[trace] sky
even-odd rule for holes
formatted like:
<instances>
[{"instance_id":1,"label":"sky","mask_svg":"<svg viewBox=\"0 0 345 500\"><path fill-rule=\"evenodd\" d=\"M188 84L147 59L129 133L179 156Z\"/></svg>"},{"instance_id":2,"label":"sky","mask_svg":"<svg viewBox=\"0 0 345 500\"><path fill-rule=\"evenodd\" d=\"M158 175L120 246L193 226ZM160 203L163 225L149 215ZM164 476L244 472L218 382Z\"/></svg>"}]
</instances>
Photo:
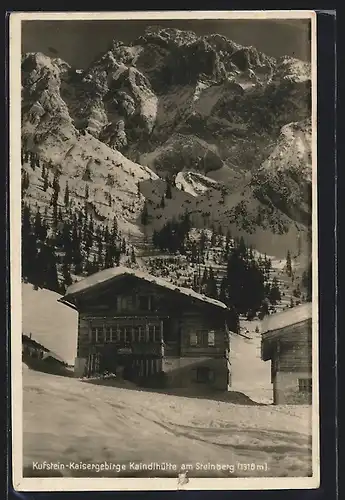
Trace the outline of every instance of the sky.
<instances>
[{"instance_id":1,"label":"sky","mask_svg":"<svg viewBox=\"0 0 345 500\"><path fill-rule=\"evenodd\" d=\"M247 46L252 45L265 54L275 57L286 55L292 56L306 61L310 60L309 20L209 20L158 20L152 21L147 20L126 20L86 21L82 20L60 21L39 20L23 21L22 26L22 52L42 52L53 57L59 57L75 67L85 68L101 53L106 51L111 39L118 39L128 44L142 34L147 26L156 25L191 30L200 35L212 33L219 33L240 44Z\"/></svg>"}]
</instances>

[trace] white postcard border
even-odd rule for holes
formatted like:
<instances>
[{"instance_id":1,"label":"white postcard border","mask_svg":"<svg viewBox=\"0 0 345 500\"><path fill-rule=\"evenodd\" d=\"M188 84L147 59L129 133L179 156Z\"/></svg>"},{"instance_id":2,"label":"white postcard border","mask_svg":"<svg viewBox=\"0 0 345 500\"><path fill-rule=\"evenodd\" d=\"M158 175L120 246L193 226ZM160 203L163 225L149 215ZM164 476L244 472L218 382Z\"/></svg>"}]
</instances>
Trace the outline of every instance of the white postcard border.
<instances>
[{"instance_id":1,"label":"white postcard border","mask_svg":"<svg viewBox=\"0 0 345 500\"><path fill-rule=\"evenodd\" d=\"M279 11L185 11L93 13L87 12L19 12L10 14L10 48L9 52L10 100L10 278L11 311L10 315L12 414L12 455L13 487L18 491L146 491L179 489L177 478L23 478L23 421L21 341L22 319L21 285L21 171L19 167L21 160L20 150L21 136L21 21L28 20L124 20L202 19L206 20L227 19L231 20L238 19L311 19L312 35L311 53L312 77L312 167L312 246L313 264L312 268L313 296L313 331L312 335L313 349L313 366L312 370L313 382L312 429L312 462L313 476L304 478L295 477L271 478L190 478L188 483L183 486L183 490L251 490L306 489L318 488L320 483L319 401L318 277L317 165L317 101L316 78L317 72L316 51L316 12L307 10L283 10Z\"/></svg>"}]
</instances>

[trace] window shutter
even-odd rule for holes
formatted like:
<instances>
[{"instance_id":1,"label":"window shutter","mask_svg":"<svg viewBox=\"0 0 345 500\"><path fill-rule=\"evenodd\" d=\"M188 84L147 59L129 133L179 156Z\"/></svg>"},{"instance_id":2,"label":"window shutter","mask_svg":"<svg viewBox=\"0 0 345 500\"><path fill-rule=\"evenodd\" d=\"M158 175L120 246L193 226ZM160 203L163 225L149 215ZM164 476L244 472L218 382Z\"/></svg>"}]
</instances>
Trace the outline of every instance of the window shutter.
<instances>
[{"instance_id":1,"label":"window shutter","mask_svg":"<svg viewBox=\"0 0 345 500\"><path fill-rule=\"evenodd\" d=\"M208 332L208 346L215 346L215 332L216 331L212 330Z\"/></svg>"}]
</instances>

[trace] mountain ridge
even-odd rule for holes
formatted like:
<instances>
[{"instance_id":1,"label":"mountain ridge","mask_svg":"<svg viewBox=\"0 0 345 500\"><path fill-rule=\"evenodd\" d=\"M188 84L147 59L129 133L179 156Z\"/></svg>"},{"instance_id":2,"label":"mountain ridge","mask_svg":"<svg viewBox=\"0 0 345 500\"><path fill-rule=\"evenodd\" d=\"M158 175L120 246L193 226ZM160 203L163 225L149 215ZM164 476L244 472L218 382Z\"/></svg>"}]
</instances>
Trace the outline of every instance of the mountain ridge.
<instances>
[{"instance_id":1,"label":"mountain ridge","mask_svg":"<svg viewBox=\"0 0 345 500\"><path fill-rule=\"evenodd\" d=\"M38 53L22 54L22 147L49 162L60 172L62 183L68 182L71 195L82 205L86 182L90 185L90 201L95 203L105 218L111 220L115 213L125 230L150 235L150 230L139 223L144 204L157 205L155 190L164 195L166 179L170 178L177 197L165 210L154 209L151 215L161 217L161 222L190 208L190 203L201 204L201 212L208 213L209 205L220 205L222 216L214 216L214 221L239 230L248 238L254 231L261 212L267 212L269 233L280 234L272 220L277 218L279 228L298 227L298 233L307 233L310 222L310 202L305 196L311 190L310 105L310 64L288 57L276 59L259 52L253 47L243 47L221 35L211 34L199 37L194 32L154 27L149 27L143 35L129 44L113 41L109 49L83 70L72 68L67 62ZM203 185L193 202L181 188L181 179L195 174L201 176ZM43 195L38 181L27 192L25 198L49 204L49 193ZM238 215L243 207L243 197L253 208L253 215L244 215L244 225ZM299 143L305 144L305 154L300 157ZM205 219L202 215L197 224L202 225ZM152 189L145 188L144 183L152 184ZM247 186L241 196L241 185ZM290 161L281 160L281 154ZM286 190L281 189L282 179ZM296 195L296 185L301 187ZM234 217L229 215L234 208Z\"/></svg>"}]
</instances>

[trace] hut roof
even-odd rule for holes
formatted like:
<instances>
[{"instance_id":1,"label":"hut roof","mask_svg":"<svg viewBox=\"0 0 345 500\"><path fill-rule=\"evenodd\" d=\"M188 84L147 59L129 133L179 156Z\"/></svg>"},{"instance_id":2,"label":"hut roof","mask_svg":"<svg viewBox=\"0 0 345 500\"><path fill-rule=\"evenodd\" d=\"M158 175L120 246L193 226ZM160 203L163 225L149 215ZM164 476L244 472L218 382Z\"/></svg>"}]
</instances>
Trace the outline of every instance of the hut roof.
<instances>
[{"instance_id":1,"label":"hut roof","mask_svg":"<svg viewBox=\"0 0 345 500\"><path fill-rule=\"evenodd\" d=\"M267 316L262 320L262 326L261 330L263 334L284 328L290 326L294 325L312 318L312 303L308 302L282 312Z\"/></svg>"},{"instance_id":2,"label":"hut roof","mask_svg":"<svg viewBox=\"0 0 345 500\"><path fill-rule=\"evenodd\" d=\"M140 280L144 281L189 297L221 309L227 310L229 308L222 302L217 300L196 292L194 290L176 285L162 278L151 275L145 272L119 266L100 271L69 286L64 296L59 301L73 307L73 298L83 292L88 291L102 284L127 276L132 276Z\"/></svg>"}]
</instances>

